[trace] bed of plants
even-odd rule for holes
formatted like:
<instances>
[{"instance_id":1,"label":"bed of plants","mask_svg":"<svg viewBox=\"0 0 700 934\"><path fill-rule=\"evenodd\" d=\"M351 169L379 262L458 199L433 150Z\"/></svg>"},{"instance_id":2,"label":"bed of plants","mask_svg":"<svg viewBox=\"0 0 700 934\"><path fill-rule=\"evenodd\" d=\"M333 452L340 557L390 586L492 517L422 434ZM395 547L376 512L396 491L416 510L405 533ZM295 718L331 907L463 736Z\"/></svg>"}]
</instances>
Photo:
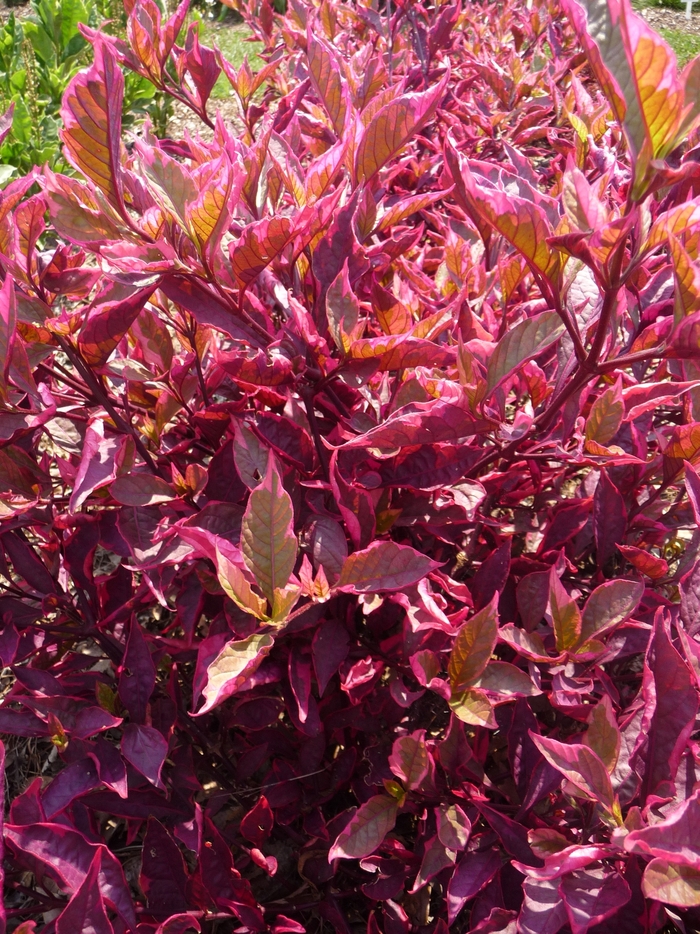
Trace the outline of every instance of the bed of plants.
<instances>
[{"instance_id":1,"label":"bed of plants","mask_svg":"<svg viewBox=\"0 0 700 934\"><path fill-rule=\"evenodd\" d=\"M696 739L700 676L700 200L700 61L678 73L673 52L622 0L346 3L293 0L281 15L265 0L239 6L263 48L263 68L233 67L185 24L187 0L166 17L152 0L126 0L126 39L81 26L95 61L71 79L59 111L65 173L39 167L7 184L0 197L0 727L5 775L2 932L57 934L292 932L356 934L626 934L698 930L700 921L700 762ZM202 130L173 140L121 125L126 71L190 110ZM223 73L238 105L232 120L219 118L210 93Z\"/></svg>"}]
</instances>

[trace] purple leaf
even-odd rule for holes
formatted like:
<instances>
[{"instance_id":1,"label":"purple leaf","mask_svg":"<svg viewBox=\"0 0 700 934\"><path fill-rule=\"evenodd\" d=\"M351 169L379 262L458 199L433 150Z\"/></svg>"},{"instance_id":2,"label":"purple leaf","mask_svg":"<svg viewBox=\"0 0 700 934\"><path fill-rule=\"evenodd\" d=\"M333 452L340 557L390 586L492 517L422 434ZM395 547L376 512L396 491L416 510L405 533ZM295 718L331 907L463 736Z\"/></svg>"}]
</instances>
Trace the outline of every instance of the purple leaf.
<instances>
[{"instance_id":1,"label":"purple leaf","mask_svg":"<svg viewBox=\"0 0 700 934\"><path fill-rule=\"evenodd\" d=\"M147 707L156 683L156 668L151 656L149 645L136 618L132 617L127 644L119 676L118 691L121 702L128 711L133 722L145 723Z\"/></svg>"},{"instance_id":2,"label":"purple leaf","mask_svg":"<svg viewBox=\"0 0 700 934\"><path fill-rule=\"evenodd\" d=\"M466 903L478 893L494 876L501 866L501 858L495 850L488 850L469 853L464 855L457 866L449 884L447 893L448 923L452 925Z\"/></svg>"},{"instance_id":3,"label":"purple leaf","mask_svg":"<svg viewBox=\"0 0 700 934\"><path fill-rule=\"evenodd\" d=\"M533 879L526 879L523 884L524 899L519 918L518 928L521 934L557 934L567 922L568 918L564 902L559 892L558 882Z\"/></svg>"},{"instance_id":4,"label":"purple leaf","mask_svg":"<svg viewBox=\"0 0 700 934\"><path fill-rule=\"evenodd\" d=\"M599 568L603 568L606 564L616 553L616 546L623 543L627 525L627 513L623 498L608 476L604 469L601 473L594 497L593 517L597 559Z\"/></svg>"},{"instance_id":5,"label":"purple leaf","mask_svg":"<svg viewBox=\"0 0 700 934\"><path fill-rule=\"evenodd\" d=\"M156 728L128 722L124 728L121 744L121 752L124 758L156 787L161 789L165 788L161 779L161 771L168 752L168 742Z\"/></svg>"},{"instance_id":6,"label":"purple leaf","mask_svg":"<svg viewBox=\"0 0 700 934\"><path fill-rule=\"evenodd\" d=\"M314 669L318 686L318 694L322 697L331 679L347 656L349 651L349 637L346 629L339 621L331 619L321 624L314 636L312 644L312 654Z\"/></svg>"},{"instance_id":7,"label":"purple leaf","mask_svg":"<svg viewBox=\"0 0 700 934\"><path fill-rule=\"evenodd\" d=\"M102 852L99 848L95 854L84 880L72 897L69 903L56 920L56 934L75 934L78 930L84 934L113 934L113 928L107 916L99 883L99 877L101 870Z\"/></svg>"},{"instance_id":8,"label":"purple leaf","mask_svg":"<svg viewBox=\"0 0 700 934\"><path fill-rule=\"evenodd\" d=\"M92 492L109 484L116 476L127 455L130 440L125 436L116 436L106 433L104 420L96 419L89 426L86 433L82 455L69 505L70 512L77 512Z\"/></svg>"},{"instance_id":9,"label":"purple leaf","mask_svg":"<svg viewBox=\"0 0 700 934\"><path fill-rule=\"evenodd\" d=\"M80 833L60 824L44 823L36 823L26 826L7 824L5 828L5 838L15 851L36 860L70 893L75 893L83 883L97 853L101 853L101 866L98 885L102 897L120 916L131 929L136 923L133 905L120 863L103 844L92 844Z\"/></svg>"},{"instance_id":10,"label":"purple leaf","mask_svg":"<svg viewBox=\"0 0 700 934\"><path fill-rule=\"evenodd\" d=\"M560 891L563 898L573 934L586 934L589 928L615 915L631 898L631 891L625 880L616 872L609 873L602 869L585 869L568 874L561 880Z\"/></svg>"},{"instance_id":11,"label":"purple leaf","mask_svg":"<svg viewBox=\"0 0 700 934\"><path fill-rule=\"evenodd\" d=\"M160 822L150 818L144 839L143 858L139 882L147 900L148 909L155 915L172 914L185 911L188 907L186 896L187 884L187 873L184 860L176 843Z\"/></svg>"}]
</instances>

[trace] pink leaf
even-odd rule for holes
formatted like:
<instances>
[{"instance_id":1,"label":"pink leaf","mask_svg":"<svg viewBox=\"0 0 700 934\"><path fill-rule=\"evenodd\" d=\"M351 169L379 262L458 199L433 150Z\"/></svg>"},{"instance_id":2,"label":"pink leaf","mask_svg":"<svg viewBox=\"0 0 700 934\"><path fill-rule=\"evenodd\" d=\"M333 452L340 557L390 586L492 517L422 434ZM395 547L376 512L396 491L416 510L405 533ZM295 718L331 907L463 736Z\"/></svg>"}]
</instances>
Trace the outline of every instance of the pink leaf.
<instances>
[{"instance_id":1,"label":"pink leaf","mask_svg":"<svg viewBox=\"0 0 700 934\"><path fill-rule=\"evenodd\" d=\"M130 439L123 435L117 436L106 433L104 420L98 418L91 423L86 432L82 455L69 505L70 512L76 512L93 492L109 484L115 477L126 456Z\"/></svg>"}]
</instances>

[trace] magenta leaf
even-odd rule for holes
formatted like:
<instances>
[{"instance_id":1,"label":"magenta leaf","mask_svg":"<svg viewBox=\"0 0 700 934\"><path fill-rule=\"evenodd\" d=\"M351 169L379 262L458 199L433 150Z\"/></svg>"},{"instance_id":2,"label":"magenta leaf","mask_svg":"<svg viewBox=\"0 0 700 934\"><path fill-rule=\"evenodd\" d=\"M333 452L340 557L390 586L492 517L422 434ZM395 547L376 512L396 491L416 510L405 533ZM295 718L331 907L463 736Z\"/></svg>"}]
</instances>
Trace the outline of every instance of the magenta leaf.
<instances>
[{"instance_id":1,"label":"magenta leaf","mask_svg":"<svg viewBox=\"0 0 700 934\"><path fill-rule=\"evenodd\" d=\"M656 824L632 831L624 838L624 847L629 852L667 859L673 862L681 862L700 870L700 858L694 843L700 824L700 788L674 809L668 817Z\"/></svg>"},{"instance_id":2,"label":"magenta leaf","mask_svg":"<svg viewBox=\"0 0 700 934\"><path fill-rule=\"evenodd\" d=\"M695 680L687 664L670 640L668 624L659 610L656 616L652 638L649 643L644 669L642 690L645 703L640 735L640 743L634 758L638 758L643 753L645 763L642 791L645 797L651 794L672 794L678 769L683 751L694 727L699 701Z\"/></svg>"},{"instance_id":3,"label":"magenta leaf","mask_svg":"<svg viewBox=\"0 0 700 934\"><path fill-rule=\"evenodd\" d=\"M682 862L658 858L654 858L645 868L642 885L644 895L648 898L683 908L695 907L700 905L700 868Z\"/></svg>"},{"instance_id":4,"label":"magenta leaf","mask_svg":"<svg viewBox=\"0 0 700 934\"><path fill-rule=\"evenodd\" d=\"M273 636L265 634L254 634L245 639L227 643L210 663L206 671L206 681L202 692L205 702L204 706L196 712L197 717L205 714L241 688L245 681L253 674L274 645Z\"/></svg>"},{"instance_id":5,"label":"magenta leaf","mask_svg":"<svg viewBox=\"0 0 700 934\"><path fill-rule=\"evenodd\" d=\"M117 436L107 433L104 421L97 419L87 429L82 455L69 505L72 512L76 512L93 492L109 484L116 476L128 453L129 439L125 436Z\"/></svg>"},{"instance_id":6,"label":"magenta leaf","mask_svg":"<svg viewBox=\"0 0 700 934\"><path fill-rule=\"evenodd\" d=\"M61 113L63 124L61 134L68 160L104 193L110 203L122 216L126 218L121 161L121 119L124 79L113 53L106 43L99 41L95 43L95 61L89 69L76 75L66 90Z\"/></svg>"},{"instance_id":7,"label":"magenta leaf","mask_svg":"<svg viewBox=\"0 0 700 934\"><path fill-rule=\"evenodd\" d=\"M397 155L415 134L419 132L432 118L443 95L448 76L445 76L439 84L421 93L414 93L398 96L379 110L373 117L362 136L355 159L355 170L359 184L369 182L384 165Z\"/></svg>"}]
</instances>

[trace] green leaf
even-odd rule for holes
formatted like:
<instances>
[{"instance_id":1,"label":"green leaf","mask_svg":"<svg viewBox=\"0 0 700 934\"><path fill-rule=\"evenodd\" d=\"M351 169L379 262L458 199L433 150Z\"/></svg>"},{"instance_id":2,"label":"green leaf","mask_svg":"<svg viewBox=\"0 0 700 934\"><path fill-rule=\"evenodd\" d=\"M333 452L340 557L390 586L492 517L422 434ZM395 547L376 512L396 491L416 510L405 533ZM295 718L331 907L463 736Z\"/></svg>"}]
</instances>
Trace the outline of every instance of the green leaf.
<instances>
[{"instance_id":1,"label":"green leaf","mask_svg":"<svg viewBox=\"0 0 700 934\"><path fill-rule=\"evenodd\" d=\"M603 804L608 810L612 811L615 799L609 774L603 762L593 750L581 744L567 744L530 732L530 737L547 761L560 772L575 786L589 796Z\"/></svg>"},{"instance_id":2,"label":"green leaf","mask_svg":"<svg viewBox=\"0 0 700 934\"><path fill-rule=\"evenodd\" d=\"M225 592L236 604L242 610L253 615L262 621L267 618L266 609L267 611L266 601L255 593L252 589L242 570L217 548L216 553L217 572L219 581Z\"/></svg>"},{"instance_id":3,"label":"green leaf","mask_svg":"<svg viewBox=\"0 0 700 934\"><path fill-rule=\"evenodd\" d=\"M242 523L241 546L245 561L272 606L275 598L275 590L284 589L293 571L297 553L297 542L293 527L293 511L291 498L284 489L273 455L269 455L265 479L250 495Z\"/></svg>"},{"instance_id":4,"label":"green leaf","mask_svg":"<svg viewBox=\"0 0 700 934\"><path fill-rule=\"evenodd\" d=\"M194 716L203 715L218 705L225 699L235 693L255 671L274 645L274 638L267 634L253 634L244 640L229 642L221 651L207 669L207 678L205 687L202 693L206 704Z\"/></svg>"},{"instance_id":5,"label":"green leaf","mask_svg":"<svg viewBox=\"0 0 700 934\"><path fill-rule=\"evenodd\" d=\"M368 547L349 556L344 563L336 588L339 590L362 593L399 590L417 583L431 571L440 566L439 562L434 561L410 547L396 544L390 541L376 541Z\"/></svg>"},{"instance_id":6,"label":"green leaf","mask_svg":"<svg viewBox=\"0 0 700 934\"><path fill-rule=\"evenodd\" d=\"M170 485L162 478L148 474L127 474L116 479L110 486L110 493L117 502L131 506L148 506L171 501L177 497Z\"/></svg>"},{"instance_id":7,"label":"green leaf","mask_svg":"<svg viewBox=\"0 0 700 934\"><path fill-rule=\"evenodd\" d=\"M582 617L581 642L589 641L594 635L607 631L627 619L637 607L644 593L644 583L621 579L604 583L594 590L589 597L584 607Z\"/></svg>"},{"instance_id":8,"label":"green leaf","mask_svg":"<svg viewBox=\"0 0 700 934\"><path fill-rule=\"evenodd\" d=\"M564 330L564 324L556 311L546 311L538 315L521 321L506 333L498 343L489 360L487 378L487 393L491 392L520 365L544 350L560 337Z\"/></svg>"},{"instance_id":9,"label":"green leaf","mask_svg":"<svg viewBox=\"0 0 700 934\"><path fill-rule=\"evenodd\" d=\"M339 834L329 852L328 857L329 862L336 858L350 858L361 859L373 853L381 844L389 831L394 827L398 810L397 800L387 795L376 795L361 805L344 830Z\"/></svg>"},{"instance_id":10,"label":"green leaf","mask_svg":"<svg viewBox=\"0 0 700 934\"><path fill-rule=\"evenodd\" d=\"M642 889L645 897L667 904L685 908L700 906L700 868L681 862L673 862L669 860L660 858L653 858L646 867L642 881Z\"/></svg>"},{"instance_id":11,"label":"green leaf","mask_svg":"<svg viewBox=\"0 0 700 934\"><path fill-rule=\"evenodd\" d=\"M480 726L490 729L496 729L498 725L494 715L492 703L484 692L476 688L472 688L465 691L452 694L449 703L450 708L461 721L474 726Z\"/></svg>"},{"instance_id":12,"label":"green leaf","mask_svg":"<svg viewBox=\"0 0 700 934\"><path fill-rule=\"evenodd\" d=\"M448 665L448 672L451 690L453 695L461 693L474 685L486 668L498 639L498 619L497 606L498 596L494 595L489 604L478 612L460 628L454 642Z\"/></svg>"},{"instance_id":13,"label":"green leaf","mask_svg":"<svg viewBox=\"0 0 700 934\"><path fill-rule=\"evenodd\" d=\"M476 687L489 693L510 697L523 696L535 696L542 693L535 685L527 673L513 664L500 661L490 661L476 683Z\"/></svg>"},{"instance_id":14,"label":"green leaf","mask_svg":"<svg viewBox=\"0 0 700 934\"><path fill-rule=\"evenodd\" d=\"M549 600L554 630L557 652L563 652L573 649L578 642L581 634L581 614L576 604L567 593L553 567L550 575Z\"/></svg>"}]
</instances>

